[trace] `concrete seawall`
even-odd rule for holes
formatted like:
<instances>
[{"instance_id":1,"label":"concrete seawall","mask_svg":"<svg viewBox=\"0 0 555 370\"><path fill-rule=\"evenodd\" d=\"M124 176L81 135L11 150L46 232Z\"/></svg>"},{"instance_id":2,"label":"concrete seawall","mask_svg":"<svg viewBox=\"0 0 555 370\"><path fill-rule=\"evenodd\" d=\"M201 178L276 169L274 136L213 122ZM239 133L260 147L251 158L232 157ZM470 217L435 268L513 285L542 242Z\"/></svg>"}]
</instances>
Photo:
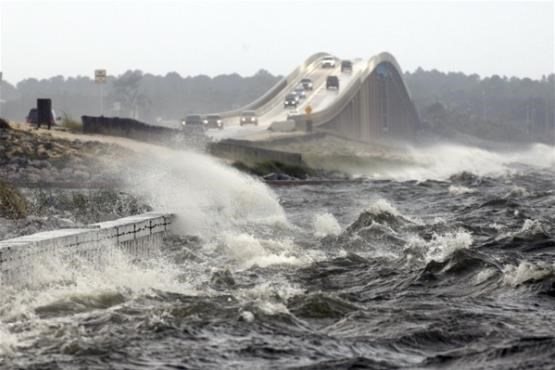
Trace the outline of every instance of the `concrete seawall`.
<instances>
[{"instance_id":1,"label":"concrete seawall","mask_svg":"<svg viewBox=\"0 0 555 370\"><path fill-rule=\"evenodd\" d=\"M194 127L188 127L177 129L159 126L150 125L130 118L108 117L82 116L83 132L87 134L97 134L113 136L117 136L144 142L172 147L177 149L186 148L204 149L209 140L204 131Z\"/></svg>"},{"instance_id":2,"label":"concrete seawall","mask_svg":"<svg viewBox=\"0 0 555 370\"><path fill-rule=\"evenodd\" d=\"M220 157L243 162L250 165L268 161L276 161L292 165L303 165L302 156L298 153L288 152L263 148L256 146L256 143L242 140L236 140L228 139L222 141L210 144L209 149L211 154Z\"/></svg>"},{"instance_id":3,"label":"concrete seawall","mask_svg":"<svg viewBox=\"0 0 555 370\"><path fill-rule=\"evenodd\" d=\"M84 134L98 134L124 137L129 139L167 146L177 149L207 149L212 155L253 165L261 162L276 161L292 165L303 165L301 154L261 147L263 144L254 141L227 139L217 142L210 142L208 137L203 130L197 131L187 128L178 130L164 127L152 126L132 119L112 117L96 117L82 116Z\"/></svg>"},{"instance_id":4,"label":"concrete seawall","mask_svg":"<svg viewBox=\"0 0 555 370\"><path fill-rule=\"evenodd\" d=\"M78 256L94 261L96 255L106 248L118 247L138 258L148 256L151 249L161 242L164 235L168 232L173 218L172 214L154 213L148 213L89 225L85 228L53 230L6 240L0 241L0 285L7 283L26 280L34 264L40 263L41 259L51 256L69 259Z\"/></svg>"},{"instance_id":5,"label":"concrete seawall","mask_svg":"<svg viewBox=\"0 0 555 370\"><path fill-rule=\"evenodd\" d=\"M158 126L154 126L129 118L109 117L83 116L81 118L83 125L83 132L90 134L101 134L124 137L141 141L166 144L175 136L184 135L181 130Z\"/></svg>"}]
</instances>

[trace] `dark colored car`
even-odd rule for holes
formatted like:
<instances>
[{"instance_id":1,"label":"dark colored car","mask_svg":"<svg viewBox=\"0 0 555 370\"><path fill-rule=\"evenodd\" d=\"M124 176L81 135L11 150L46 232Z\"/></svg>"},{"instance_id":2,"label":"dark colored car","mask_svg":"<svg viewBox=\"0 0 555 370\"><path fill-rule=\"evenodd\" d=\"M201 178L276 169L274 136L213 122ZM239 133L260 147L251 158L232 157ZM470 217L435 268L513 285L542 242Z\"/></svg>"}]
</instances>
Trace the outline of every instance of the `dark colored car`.
<instances>
[{"instance_id":1,"label":"dark colored car","mask_svg":"<svg viewBox=\"0 0 555 370\"><path fill-rule=\"evenodd\" d=\"M223 129L223 122L221 116L217 115L207 115L203 122L206 126L208 128L216 128Z\"/></svg>"},{"instance_id":2,"label":"dark colored car","mask_svg":"<svg viewBox=\"0 0 555 370\"><path fill-rule=\"evenodd\" d=\"M339 90L339 78L336 76L328 76L326 80L326 89L335 89Z\"/></svg>"},{"instance_id":3,"label":"dark colored car","mask_svg":"<svg viewBox=\"0 0 555 370\"><path fill-rule=\"evenodd\" d=\"M32 124L36 124L38 119L38 113L36 108L32 108L26 117L26 123Z\"/></svg>"},{"instance_id":4,"label":"dark colored car","mask_svg":"<svg viewBox=\"0 0 555 370\"><path fill-rule=\"evenodd\" d=\"M255 111L243 111L241 114L240 121L240 125L242 126L246 124L251 124L258 125L258 120Z\"/></svg>"},{"instance_id":5,"label":"dark colored car","mask_svg":"<svg viewBox=\"0 0 555 370\"><path fill-rule=\"evenodd\" d=\"M38 113L37 108L31 108L26 118L26 123L31 124L37 124L38 120ZM48 122L52 125L55 125L58 118L56 118L55 112L52 110L49 118L50 122Z\"/></svg>"},{"instance_id":6,"label":"dark colored car","mask_svg":"<svg viewBox=\"0 0 555 370\"><path fill-rule=\"evenodd\" d=\"M299 101L299 100L296 94L291 93L291 94L286 95L284 102L284 107L287 108L296 108Z\"/></svg>"},{"instance_id":7,"label":"dark colored car","mask_svg":"<svg viewBox=\"0 0 555 370\"><path fill-rule=\"evenodd\" d=\"M182 125L187 126L202 126L203 123L200 115L192 114L191 115L187 115L183 121L182 120Z\"/></svg>"},{"instance_id":8,"label":"dark colored car","mask_svg":"<svg viewBox=\"0 0 555 370\"><path fill-rule=\"evenodd\" d=\"M182 127L185 132L190 135L203 135L206 129L204 125L203 126L203 121L201 116L196 114L190 114L185 117L182 121Z\"/></svg>"},{"instance_id":9,"label":"dark colored car","mask_svg":"<svg viewBox=\"0 0 555 370\"><path fill-rule=\"evenodd\" d=\"M353 66L352 62L348 60L343 60L341 64L341 72L352 72L353 70Z\"/></svg>"},{"instance_id":10,"label":"dark colored car","mask_svg":"<svg viewBox=\"0 0 555 370\"><path fill-rule=\"evenodd\" d=\"M295 94L298 96L299 100L302 100L306 98L306 94L303 86L300 85L296 87L293 92Z\"/></svg>"},{"instance_id":11,"label":"dark colored car","mask_svg":"<svg viewBox=\"0 0 555 370\"><path fill-rule=\"evenodd\" d=\"M303 78L300 83L306 91L307 90L313 90L313 82L311 79L307 78Z\"/></svg>"}]
</instances>

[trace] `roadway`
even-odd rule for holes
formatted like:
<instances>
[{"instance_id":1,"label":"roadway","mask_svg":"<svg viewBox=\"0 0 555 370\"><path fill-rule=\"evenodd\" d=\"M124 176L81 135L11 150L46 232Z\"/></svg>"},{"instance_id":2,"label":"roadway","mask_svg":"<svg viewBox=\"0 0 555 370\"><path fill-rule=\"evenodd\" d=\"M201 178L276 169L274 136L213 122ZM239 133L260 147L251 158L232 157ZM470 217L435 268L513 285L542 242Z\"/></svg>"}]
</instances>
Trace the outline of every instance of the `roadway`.
<instances>
[{"instance_id":1,"label":"roadway","mask_svg":"<svg viewBox=\"0 0 555 370\"><path fill-rule=\"evenodd\" d=\"M296 108L297 114L303 114L306 106L310 104L313 112L315 113L326 108L331 104L348 89L348 85L356 79L363 71L367 64L359 59L353 61L353 71L350 73L342 73L340 70L341 61L339 59L335 68L324 68L320 67L320 62L318 61L307 67L305 71L298 76L274 97L260 108L256 110L258 117L258 125L248 125L240 126L238 115L229 117L223 120L224 125L224 129L211 129L207 130L207 135L215 140L219 140L229 138L251 140L263 140L275 135L280 136L280 133L274 134L268 130L269 126L274 122L279 121L285 121L291 108L284 108L284 102L285 96L293 91L303 78L310 78L313 82L313 91L306 91L306 96ZM326 80L328 75L335 75L339 77L340 82L340 86L339 90L326 90Z\"/></svg>"}]
</instances>

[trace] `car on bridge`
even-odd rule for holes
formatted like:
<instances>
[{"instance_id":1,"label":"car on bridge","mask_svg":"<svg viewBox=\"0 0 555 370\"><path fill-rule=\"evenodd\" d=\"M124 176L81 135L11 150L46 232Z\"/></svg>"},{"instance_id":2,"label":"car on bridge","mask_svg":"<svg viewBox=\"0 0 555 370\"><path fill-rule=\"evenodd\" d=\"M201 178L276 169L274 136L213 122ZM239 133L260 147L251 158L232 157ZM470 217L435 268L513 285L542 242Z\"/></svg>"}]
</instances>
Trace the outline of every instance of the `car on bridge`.
<instances>
[{"instance_id":1,"label":"car on bridge","mask_svg":"<svg viewBox=\"0 0 555 370\"><path fill-rule=\"evenodd\" d=\"M303 78L300 82L300 83L306 91L307 90L313 90L313 81L309 78Z\"/></svg>"},{"instance_id":2,"label":"car on bridge","mask_svg":"<svg viewBox=\"0 0 555 370\"><path fill-rule=\"evenodd\" d=\"M214 128L223 129L223 124L222 117L219 115L207 115L203 121L203 122L207 128Z\"/></svg>"},{"instance_id":3,"label":"car on bridge","mask_svg":"<svg viewBox=\"0 0 555 370\"><path fill-rule=\"evenodd\" d=\"M321 62L321 67L324 68L335 68L336 66L336 60L334 57L328 56L326 57L324 57Z\"/></svg>"},{"instance_id":4,"label":"car on bridge","mask_svg":"<svg viewBox=\"0 0 555 370\"><path fill-rule=\"evenodd\" d=\"M290 93L291 94L287 94L284 101L284 108L296 108L299 102L298 96L296 94Z\"/></svg>"},{"instance_id":5,"label":"car on bridge","mask_svg":"<svg viewBox=\"0 0 555 370\"><path fill-rule=\"evenodd\" d=\"M303 86L301 85L300 85L296 87L293 92L295 94L298 96L299 100L302 100L306 98L306 94Z\"/></svg>"},{"instance_id":6,"label":"car on bridge","mask_svg":"<svg viewBox=\"0 0 555 370\"><path fill-rule=\"evenodd\" d=\"M258 125L258 119L256 115L256 112L252 110L246 110L248 111L243 111L241 114L240 121L240 125L242 126L246 124L251 124Z\"/></svg>"},{"instance_id":7,"label":"car on bridge","mask_svg":"<svg viewBox=\"0 0 555 370\"><path fill-rule=\"evenodd\" d=\"M326 89L331 90L329 89L334 89L339 90L339 79L337 76L331 75L327 77L326 82Z\"/></svg>"},{"instance_id":8,"label":"car on bridge","mask_svg":"<svg viewBox=\"0 0 555 370\"><path fill-rule=\"evenodd\" d=\"M197 114L190 114L185 117L181 122L183 131L187 134L195 136L200 135L204 135L205 129L206 129L203 123L202 117Z\"/></svg>"},{"instance_id":9,"label":"car on bridge","mask_svg":"<svg viewBox=\"0 0 555 370\"><path fill-rule=\"evenodd\" d=\"M200 126L198 127L202 127L203 123L202 117L200 115L196 114L190 114L185 117L182 121L182 126L195 127Z\"/></svg>"},{"instance_id":10,"label":"car on bridge","mask_svg":"<svg viewBox=\"0 0 555 370\"><path fill-rule=\"evenodd\" d=\"M353 70L353 65L351 61L349 60L343 60L341 63L341 72L347 72L351 73Z\"/></svg>"}]
</instances>

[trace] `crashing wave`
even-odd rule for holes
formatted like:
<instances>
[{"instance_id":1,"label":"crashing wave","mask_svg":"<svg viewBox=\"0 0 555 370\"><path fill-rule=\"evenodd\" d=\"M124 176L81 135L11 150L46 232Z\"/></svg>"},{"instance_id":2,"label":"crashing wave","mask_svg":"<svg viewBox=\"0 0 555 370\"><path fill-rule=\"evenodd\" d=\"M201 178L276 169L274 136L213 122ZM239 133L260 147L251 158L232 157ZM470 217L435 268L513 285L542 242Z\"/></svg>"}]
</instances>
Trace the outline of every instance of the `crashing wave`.
<instances>
[{"instance_id":1,"label":"crashing wave","mask_svg":"<svg viewBox=\"0 0 555 370\"><path fill-rule=\"evenodd\" d=\"M503 281L506 286L516 287L524 283L541 281L548 277L551 277L555 275L555 265L549 265L540 263L536 264L526 261L522 261L517 266L509 264L504 267L503 272Z\"/></svg>"},{"instance_id":2,"label":"crashing wave","mask_svg":"<svg viewBox=\"0 0 555 370\"><path fill-rule=\"evenodd\" d=\"M372 204L363 212L359 215L358 219L347 228L347 232L351 233L368 227L375 223L389 226L394 230L398 230L401 226L409 223L414 225L415 221L403 215L390 203L387 200L379 199Z\"/></svg>"},{"instance_id":3,"label":"crashing wave","mask_svg":"<svg viewBox=\"0 0 555 370\"><path fill-rule=\"evenodd\" d=\"M460 195L464 194L473 193L477 192L477 190L463 186L451 185L450 187L449 185L448 192L451 194L456 195Z\"/></svg>"},{"instance_id":4,"label":"crashing wave","mask_svg":"<svg viewBox=\"0 0 555 370\"><path fill-rule=\"evenodd\" d=\"M430 240L425 240L416 235L409 239L405 251L408 258L422 261L428 263L433 260L441 262L445 260L458 250L463 249L467 249L472 245L473 241L472 234L465 230L461 230L439 234L433 233Z\"/></svg>"},{"instance_id":5,"label":"crashing wave","mask_svg":"<svg viewBox=\"0 0 555 370\"><path fill-rule=\"evenodd\" d=\"M531 194L528 191L525 187L521 186L514 185L505 196L505 198L527 197Z\"/></svg>"},{"instance_id":6,"label":"crashing wave","mask_svg":"<svg viewBox=\"0 0 555 370\"><path fill-rule=\"evenodd\" d=\"M329 235L336 236L341 233L341 227L334 216L329 213L322 213L324 214L319 214L314 217L313 223L314 235L319 238L321 238Z\"/></svg>"}]
</instances>

